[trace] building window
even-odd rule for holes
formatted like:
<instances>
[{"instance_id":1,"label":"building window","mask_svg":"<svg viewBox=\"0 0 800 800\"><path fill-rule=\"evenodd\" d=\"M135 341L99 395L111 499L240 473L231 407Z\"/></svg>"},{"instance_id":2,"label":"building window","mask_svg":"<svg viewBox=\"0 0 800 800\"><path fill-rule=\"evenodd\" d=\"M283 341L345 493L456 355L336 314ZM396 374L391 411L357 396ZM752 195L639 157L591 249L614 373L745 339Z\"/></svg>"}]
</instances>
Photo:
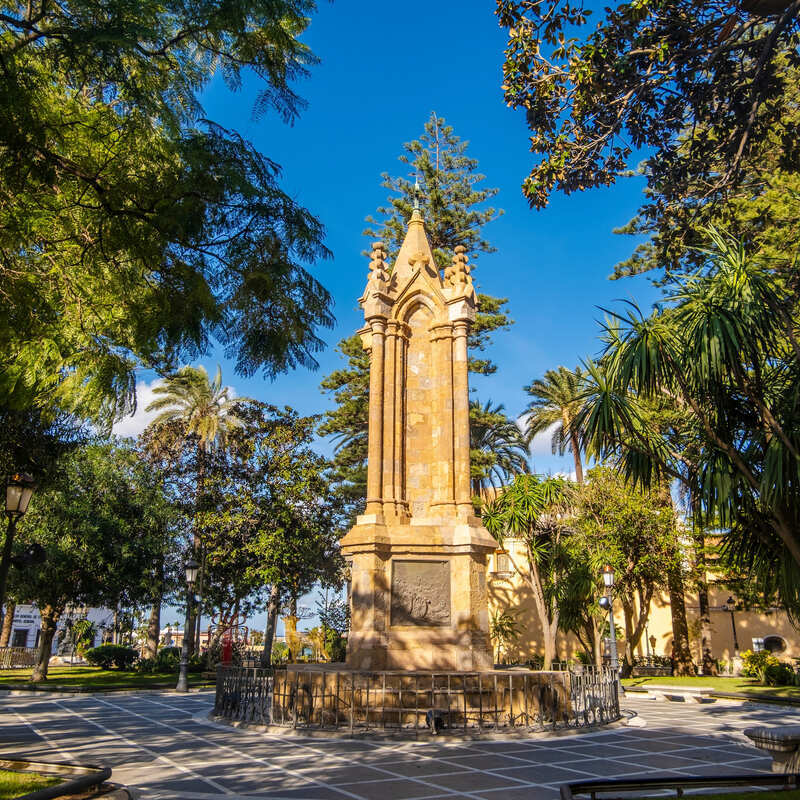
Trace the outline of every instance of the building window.
<instances>
[{"instance_id":1,"label":"building window","mask_svg":"<svg viewBox=\"0 0 800 800\"><path fill-rule=\"evenodd\" d=\"M508 553L504 551L496 551L494 555L494 568L493 572L502 574L511 572L511 566Z\"/></svg>"},{"instance_id":2,"label":"building window","mask_svg":"<svg viewBox=\"0 0 800 800\"><path fill-rule=\"evenodd\" d=\"M28 629L17 629L13 631L12 643L11 646L14 647L20 647L24 648L27 644L28 634Z\"/></svg>"},{"instance_id":3,"label":"building window","mask_svg":"<svg viewBox=\"0 0 800 800\"><path fill-rule=\"evenodd\" d=\"M776 635L765 636L763 640L763 649L773 653L781 653L785 651L787 646L786 640L783 637Z\"/></svg>"}]
</instances>

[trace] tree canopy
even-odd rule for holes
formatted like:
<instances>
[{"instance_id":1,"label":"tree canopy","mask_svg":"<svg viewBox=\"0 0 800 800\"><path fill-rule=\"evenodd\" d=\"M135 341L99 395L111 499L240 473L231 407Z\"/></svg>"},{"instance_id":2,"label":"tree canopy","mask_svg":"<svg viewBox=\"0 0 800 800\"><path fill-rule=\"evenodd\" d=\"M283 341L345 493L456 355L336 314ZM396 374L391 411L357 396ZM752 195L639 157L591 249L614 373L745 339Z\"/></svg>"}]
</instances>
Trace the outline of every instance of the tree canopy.
<instances>
[{"instance_id":1,"label":"tree canopy","mask_svg":"<svg viewBox=\"0 0 800 800\"><path fill-rule=\"evenodd\" d=\"M601 9L593 26L591 9L570 0L498 0L496 12L501 26L508 29L503 88L508 105L524 109L532 135L529 146L538 159L522 186L532 207L545 207L553 191L571 192L612 184L644 158L641 170L647 180L646 202L626 231L653 234L650 244L619 267L619 275L659 266L674 266L698 240L701 225L730 221L752 197L770 193L776 168L789 176L797 174L800 158L798 143L797 69L800 64L800 4L787 0L714 0L710 2L649 0L619 4ZM761 224L753 219L750 234L757 235ZM788 212L786 222L797 216L796 207ZM778 185L788 185L779 174Z\"/></svg>"},{"instance_id":2,"label":"tree canopy","mask_svg":"<svg viewBox=\"0 0 800 800\"><path fill-rule=\"evenodd\" d=\"M169 372L183 359L207 350L213 338L224 346L240 373L273 375L296 364L315 366L313 354L322 344L314 331L332 323L329 295L305 267L325 255L322 225L279 187L279 167L237 134L204 118L198 94L216 74L236 90L245 71L260 81L255 113L277 112L291 122L303 104L290 85L316 60L299 38L315 5L307 0L236 0L230 3L161 4L157 3L6 4L0 14L0 313L0 401L19 408L35 404L72 410L106 424L133 409L135 367L142 366Z\"/></svg>"}]
</instances>

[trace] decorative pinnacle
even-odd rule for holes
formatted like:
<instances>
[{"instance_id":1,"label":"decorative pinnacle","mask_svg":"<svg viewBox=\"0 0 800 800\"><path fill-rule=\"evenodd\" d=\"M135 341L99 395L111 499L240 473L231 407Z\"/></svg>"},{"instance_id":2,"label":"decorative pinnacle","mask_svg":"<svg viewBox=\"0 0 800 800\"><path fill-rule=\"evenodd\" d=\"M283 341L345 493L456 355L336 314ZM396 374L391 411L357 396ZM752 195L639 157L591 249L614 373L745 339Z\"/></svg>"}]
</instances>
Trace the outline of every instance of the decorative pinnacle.
<instances>
[{"instance_id":1,"label":"decorative pinnacle","mask_svg":"<svg viewBox=\"0 0 800 800\"><path fill-rule=\"evenodd\" d=\"M419 203L420 187L417 174L415 177L414 192L413 211L419 211L420 207Z\"/></svg>"}]
</instances>

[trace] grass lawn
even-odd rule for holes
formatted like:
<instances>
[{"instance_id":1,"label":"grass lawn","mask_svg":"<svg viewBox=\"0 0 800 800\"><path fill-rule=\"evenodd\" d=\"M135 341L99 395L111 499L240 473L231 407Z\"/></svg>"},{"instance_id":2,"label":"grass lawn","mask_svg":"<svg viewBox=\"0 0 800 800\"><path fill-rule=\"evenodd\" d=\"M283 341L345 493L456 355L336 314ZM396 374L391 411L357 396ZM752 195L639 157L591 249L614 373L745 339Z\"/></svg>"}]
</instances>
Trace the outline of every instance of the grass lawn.
<instances>
[{"instance_id":1,"label":"grass lawn","mask_svg":"<svg viewBox=\"0 0 800 800\"><path fill-rule=\"evenodd\" d=\"M48 777L34 773L26 773L14 772L0 769L0 800L10 800L34 791L39 790L60 783L64 779L57 777Z\"/></svg>"},{"instance_id":2,"label":"grass lawn","mask_svg":"<svg viewBox=\"0 0 800 800\"><path fill-rule=\"evenodd\" d=\"M69 687L99 690L108 690L128 688L174 688L177 681L177 673L149 674L141 674L134 671L110 670L89 666L50 666L47 682L36 684L30 683L31 668L0 670L0 689L10 684L22 685L26 687ZM205 685L209 682L200 674L189 673L189 685Z\"/></svg>"},{"instance_id":3,"label":"grass lawn","mask_svg":"<svg viewBox=\"0 0 800 800\"><path fill-rule=\"evenodd\" d=\"M709 688L722 692L732 692L754 694L768 694L800 700L800 686L781 686L773 687L759 685L754 679L731 677L660 677L654 676L623 679L623 686L628 687L646 686L648 684L671 686L692 686ZM788 800L788 795L782 791L781 797Z\"/></svg>"}]
</instances>

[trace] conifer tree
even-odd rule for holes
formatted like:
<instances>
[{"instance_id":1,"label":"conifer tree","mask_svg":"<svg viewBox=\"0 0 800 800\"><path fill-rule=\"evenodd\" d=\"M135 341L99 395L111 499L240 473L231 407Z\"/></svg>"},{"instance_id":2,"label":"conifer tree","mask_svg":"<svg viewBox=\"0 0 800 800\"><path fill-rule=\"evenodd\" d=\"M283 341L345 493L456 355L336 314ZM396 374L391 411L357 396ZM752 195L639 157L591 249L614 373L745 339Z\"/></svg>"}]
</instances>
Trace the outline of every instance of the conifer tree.
<instances>
[{"instance_id":1,"label":"conifer tree","mask_svg":"<svg viewBox=\"0 0 800 800\"><path fill-rule=\"evenodd\" d=\"M461 140L443 118L432 112L419 139L404 144L399 160L408 169L405 176L382 175L382 186L391 191L386 205L377 208L377 218L369 215L364 235L373 240L382 240L387 250L389 264L393 263L401 246L412 211L415 179L421 184L420 206L434 257L440 270L449 265L456 245L464 245L474 266L480 254L496 251L482 235L482 228L504 212L485 204L498 193L498 189L480 187L486 176L477 172L478 160L467 155L468 142ZM369 358L356 334L340 341L337 349L346 360L346 365L327 376L320 385L323 391L333 394L337 407L326 412L320 433L332 436L337 448L335 459L335 475L353 514L359 513L366 491ZM494 332L513 324L506 311L507 300L478 292L478 314L470 332L469 344L472 354L485 351ZM491 374L497 370L491 360L472 356L469 363L472 373Z\"/></svg>"}]
</instances>

